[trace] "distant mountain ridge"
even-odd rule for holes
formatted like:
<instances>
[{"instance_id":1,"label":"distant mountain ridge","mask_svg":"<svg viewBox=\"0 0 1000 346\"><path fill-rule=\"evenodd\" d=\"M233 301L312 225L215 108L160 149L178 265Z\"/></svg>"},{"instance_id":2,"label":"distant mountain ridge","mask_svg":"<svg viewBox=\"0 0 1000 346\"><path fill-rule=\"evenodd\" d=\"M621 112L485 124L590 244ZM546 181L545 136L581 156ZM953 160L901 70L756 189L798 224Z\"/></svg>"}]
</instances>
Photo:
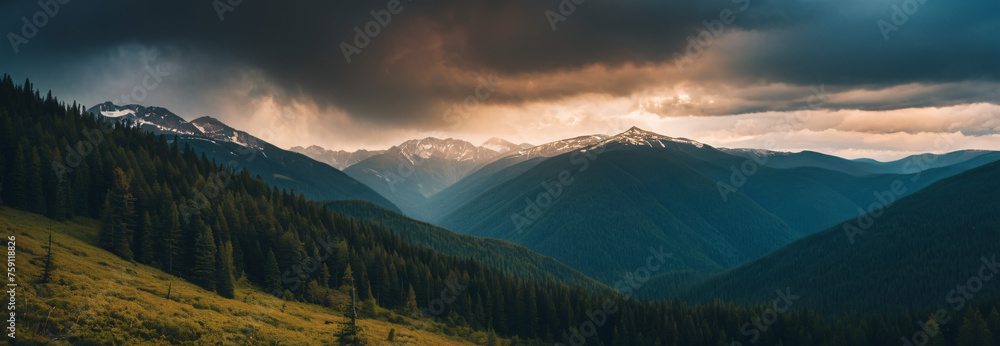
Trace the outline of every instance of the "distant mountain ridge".
<instances>
[{"instance_id":1,"label":"distant mountain ridge","mask_svg":"<svg viewBox=\"0 0 1000 346\"><path fill-rule=\"evenodd\" d=\"M107 118L111 118L120 120L127 119L136 122L142 129L160 134L165 133L183 135L203 135L204 133L194 125L166 109L159 107L146 107L134 104L128 105L118 106L109 101L91 107L88 111L92 113L101 115Z\"/></svg>"},{"instance_id":2,"label":"distant mountain ridge","mask_svg":"<svg viewBox=\"0 0 1000 346\"><path fill-rule=\"evenodd\" d=\"M510 170L519 171L506 180L501 179L442 219L440 225L463 233L512 241L561 261L602 282L613 283L632 268L642 265L643 257L626 255L645 251L650 246L660 246L675 255L663 272L692 270L702 272L717 271L763 255L795 238L795 232L780 219L742 195L729 204L718 197L714 180L702 175L686 163L693 151L718 152L709 146L691 140L669 137L633 128L614 136L586 136L549 146L562 154L552 157L523 161L497 170L497 174ZM716 215L730 215L724 219Z\"/></svg>"},{"instance_id":3,"label":"distant mountain ridge","mask_svg":"<svg viewBox=\"0 0 1000 346\"><path fill-rule=\"evenodd\" d=\"M998 152L985 150L962 150L941 154L918 154L892 161L883 162L870 159L857 159L851 160L812 151L792 152L773 151L764 149L733 149L721 148L723 152L752 159L761 162L766 166L776 168L815 167L838 171L854 175L879 174L908 174L930 169L945 167L974 160L984 163L994 157L1000 159Z\"/></svg>"},{"instance_id":4,"label":"distant mountain ridge","mask_svg":"<svg viewBox=\"0 0 1000 346\"><path fill-rule=\"evenodd\" d=\"M345 173L367 185L387 198L402 209L405 214L415 217L422 217L418 209L426 203L426 199L453 184L485 164L499 157L518 150L528 145L520 145L497 138L493 138L478 146L467 141L449 138L443 139L430 137L422 139L409 140L366 158L344 169Z\"/></svg>"},{"instance_id":5,"label":"distant mountain ridge","mask_svg":"<svg viewBox=\"0 0 1000 346\"><path fill-rule=\"evenodd\" d=\"M743 155L734 155L693 140L670 137L634 128L614 136L576 138L574 142L591 144L558 156L505 163L512 155L497 160L429 199L430 221L457 232L512 241L567 264L600 281L610 283L635 264L620 254L638 251L647 244L663 244L677 255L670 270L684 277L698 277L683 272L706 274L729 268L764 255L788 243L857 215L858 208L866 208L874 199L871 193L898 180L907 182L907 195L936 181L989 162L994 153L941 162L953 164L904 174L851 174L804 163L791 168L774 168ZM736 186L720 197L722 183ZM749 164L753 165L751 173L743 173L739 167ZM544 194L557 197L550 203L542 199Z\"/></svg>"},{"instance_id":6,"label":"distant mountain ridge","mask_svg":"<svg viewBox=\"0 0 1000 346\"><path fill-rule=\"evenodd\" d=\"M462 140L450 139L429 138L408 140L390 149L384 150L371 150L361 149L354 151L324 149L322 146L312 145L308 147L294 146L289 150L307 155L314 159L331 165L339 169L343 169L376 155L384 154L392 150L396 150L395 154L401 154L410 161L416 156L427 158L432 155L442 155L446 159L459 161L476 160L480 162L515 151L535 147L529 143L516 144L497 137L491 138L478 146Z\"/></svg>"},{"instance_id":7,"label":"distant mountain ridge","mask_svg":"<svg viewBox=\"0 0 1000 346\"><path fill-rule=\"evenodd\" d=\"M212 140L232 143L251 148L259 149L263 148L263 141L245 132L237 130L210 116L204 116L193 120L189 122L165 108L159 107L147 107L135 104L117 106L109 101L94 106L88 111L117 121L126 120L131 120L135 122L143 129L158 134L200 137Z\"/></svg>"},{"instance_id":8,"label":"distant mountain ridge","mask_svg":"<svg viewBox=\"0 0 1000 346\"><path fill-rule=\"evenodd\" d=\"M492 150L498 153L503 154L518 150L534 147L534 145L528 143L516 144L497 137L494 137L489 139L480 145L481 147Z\"/></svg>"},{"instance_id":9,"label":"distant mountain ridge","mask_svg":"<svg viewBox=\"0 0 1000 346\"><path fill-rule=\"evenodd\" d=\"M87 111L118 121L132 120L142 129L160 135L177 136L182 144L190 145L194 149L221 164L235 164L237 169L246 167L251 174L258 175L267 183L280 189L293 190L311 199L324 200L364 199L394 211L400 211L397 206L365 185L334 168L314 160L304 155L284 150L242 131L233 128L214 118L206 116L195 119L190 122L164 108L158 107L147 107L135 104L118 106L110 102L105 102L93 107Z\"/></svg>"},{"instance_id":10,"label":"distant mountain ridge","mask_svg":"<svg viewBox=\"0 0 1000 346\"><path fill-rule=\"evenodd\" d=\"M371 151L363 149L351 152L342 150L332 151L316 145L312 145L305 148L296 145L288 150L303 154L318 161L328 164L338 169L342 170L350 166L366 159L372 156L384 153L386 150L375 150Z\"/></svg>"}]
</instances>

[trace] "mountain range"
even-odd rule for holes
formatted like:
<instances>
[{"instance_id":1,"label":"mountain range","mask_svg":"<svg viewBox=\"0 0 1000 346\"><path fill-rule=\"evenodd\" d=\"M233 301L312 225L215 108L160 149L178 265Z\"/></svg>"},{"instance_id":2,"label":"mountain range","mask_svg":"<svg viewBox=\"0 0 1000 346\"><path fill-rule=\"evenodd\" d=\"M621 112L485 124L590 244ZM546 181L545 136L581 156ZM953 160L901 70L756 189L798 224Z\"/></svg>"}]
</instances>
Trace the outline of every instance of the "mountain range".
<instances>
[{"instance_id":1,"label":"mountain range","mask_svg":"<svg viewBox=\"0 0 1000 346\"><path fill-rule=\"evenodd\" d=\"M370 188L331 166L319 162L304 155L281 149L242 131L237 130L212 117L204 116L188 122L165 108L134 105L117 106L108 101L92 107L87 111L117 121L131 121L143 129L159 135L175 136L180 144L189 146L218 163L234 167L239 170L245 168L271 186L299 193L310 199L325 200L365 199L391 210L399 210L397 206Z\"/></svg>"},{"instance_id":2,"label":"mountain range","mask_svg":"<svg viewBox=\"0 0 1000 346\"><path fill-rule=\"evenodd\" d=\"M334 150L328 150L316 145L312 145L308 147L294 146L288 150L303 154L318 161L325 163L337 169L342 170L350 166L368 158L385 152L385 150L373 150L371 151L363 149L351 152L342 150L332 151Z\"/></svg>"},{"instance_id":3,"label":"mountain range","mask_svg":"<svg viewBox=\"0 0 1000 346\"><path fill-rule=\"evenodd\" d=\"M793 241L859 215L879 201L874 192L883 190L897 181L905 182L906 188L898 197L905 196L941 179L1000 158L997 152L975 155L951 155L965 160L954 160L948 165L903 173L851 174L823 168L817 161L788 168L771 168L766 161L732 154L692 140L673 138L635 128L558 156L505 165L490 174L473 173L432 200L458 200L455 210L431 221L461 233L508 240L553 257L609 285L640 264L643 257L628 255L641 252L650 245L661 245L675 253L675 261L661 274L663 280L694 277L725 270L755 259ZM653 297L668 297L672 292L664 290Z\"/></svg>"},{"instance_id":4,"label":"mountain range","mask_svg":"<svg viewBox=\"0 0 1000 346\"><path fill-rule=\"evenodd\" d=\"M495 137L478 146L464 140L450 139L426 138L419 140L409 140L382 152L371 156L344 169L345 173L370 187L397 205L408 215L421 217L417 209L426 203L426 199L458 181L481 166L505 154L519 150L522 146Z\"/></svg>"},{"instance_id":5,"label":"mountain range","mask_svg":"<svg viewBox=\"0 0 1000 346\"><path fill-rule=\"evenodd\" d=\"M493 138L478 146L463 140L430 138L409 140L385 150L332 151L315 146L284 151L208 116L188 122L162 108L105 104L92 108L104 116L127 119L154 133L173 134L198 151L220 162L233 162L249 152L257 156L246 166L270 184L303 193L306 197L326 201L328 207L367 220L392 223L406 239L457 255L488 256L482 249L505 249L498 243L486 247L471 239L493 238L524 246L526 251L552 257L559 264L529 275L543 279L556 272L562 282L588 283L573 273L577 271L610 287L642 263L642 253L652 245L674 255L673 260L652 276L653 285L641 295L648 298L670 298L706 279L761 258L793 242L853 218L885 203L878 193L900 181L906 187L891 199L903 198L938 181L1000 159L999 152L967 150L937 155L916 155L895 161L851 160L809 151L794 153L754 149L716 148L690 139L669 137L634 127L617 135L586 135L533 146ZM382 211L359 202L334 202L351 199L368 200L390 210ZM481 238L463 238L449 230ZM339 191L324 190L324 186L336 186ZM394 212L429 222L414 221ZM522 275L534 269L517 269ZM544 263L540 258L525 263ZM363 187L345 191L344 186ZM507 254L523 251L508 249Z\"/></svg>"}]
</instances>

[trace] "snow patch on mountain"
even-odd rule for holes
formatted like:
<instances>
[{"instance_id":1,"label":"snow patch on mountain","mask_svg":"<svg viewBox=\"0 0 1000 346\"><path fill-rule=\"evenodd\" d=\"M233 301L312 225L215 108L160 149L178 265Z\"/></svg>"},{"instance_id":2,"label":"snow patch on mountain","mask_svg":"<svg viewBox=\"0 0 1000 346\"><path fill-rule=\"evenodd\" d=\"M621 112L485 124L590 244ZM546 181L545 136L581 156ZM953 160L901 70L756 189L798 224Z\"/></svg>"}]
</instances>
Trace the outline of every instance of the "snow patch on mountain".
<instances>
[{"instance_id":1,"label":"snow patch on mountain","mask_svg":"<svg viewBox=\"0 0 1000 346\"><path fill-rule=\"evenodd\" d=\"M609 138L607 135L589 135L587 136L582 136L556 141L528 148L524 148L518 151L515 155L525 160L537 157L551 157L575 150L585 148L598 143Z\"/></svg>"},{"instance_id":2,"label":"snow patch on mountain","mask_svg":"<svg viewBox=\"0 0 1000 346\"><path fill-rule=\"evenodd\" d=\"M624 132L597 143L595 147L605 146L611 144L622 144L636 146L642 146L666 148L665 143L671 142L691 145L697 148L701 148L705 146L704 144L696 141L685 138L678 138L661 135L653 132L643 130L637 127L633 127Z\"/></svg>"},{"instance_id":3,"label":"snow patch on mountain","mask_svg":"<svg viewBox=\"0 0 1000 346\"><path fill-rule=\"evenodd\" d=\"M118 106L110 102L105 102L91 108L89 112L100 114L115 121L132 121L141 128L156 134L179 135L207 139L213 142L228 142L256 149L263 149L262 141L244 132L236 130L216 119L209 117L202 117L189 122L164 108L158 107L147 107L135 104Z\"/></svg>"},{"instance_id":4,"label":"snow patch on mountain","mask_svg":"<svg viewBox=\"0 0 1000 346\"><path fill-rule=\"evenodd\" d=\"M108 118L118 118L124 116L134 115L136 113L132 110L128 109L122 109L124 110L102 111L101 112L102 115Z\"/></svg>"},{"instance_id":5,"label":"snow patch on mountain","mask_svg":"<svg viewBox=\"0 0 1000 346\"><path fill-rule=\"evenodd\" d=\"M488 149L496 152L501 155L504 154L522 149L521 145L516 144L497 137L493 137L481 144L480 147Z\"/></svg>"}]
</instances>

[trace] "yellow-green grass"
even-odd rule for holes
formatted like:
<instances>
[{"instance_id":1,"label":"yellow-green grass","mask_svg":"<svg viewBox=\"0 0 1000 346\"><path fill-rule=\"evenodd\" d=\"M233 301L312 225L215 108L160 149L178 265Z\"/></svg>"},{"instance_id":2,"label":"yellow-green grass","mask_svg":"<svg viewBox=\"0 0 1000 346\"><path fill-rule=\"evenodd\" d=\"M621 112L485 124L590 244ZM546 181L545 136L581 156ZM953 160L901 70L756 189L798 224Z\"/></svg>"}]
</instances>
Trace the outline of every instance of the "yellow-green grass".
<instances>
[{"instance_id":1,"label":"yellow-green grass","mask_svg":"<svg viewBox=\"0 0 1000 346\"><path fill-rule=\"evenodd\" d=\"M79 217L67 222L58 222L33 214L0 207L0 237L16 236L17 312L16 333L18 341L29 344L98 344L102 345L167 344L243 344L312 345L335 344L334 335L346 320L341 313L322 306L277 299L240 279L235 299L227 299L151 267L124 260L95 246L100 222ZM463 331L463 337L445 335L443 326L396 316L392 320L402 323L397 324L365 318L359 321L364 329L364 336L371 344L462 345L486 342L486 333ZM50 231L52 235L55 270L49 283L39 283L45 258L45 247ZM385 341L391 329L396 329L397 343ZM393 316L388 312L380 309L380 315ZM171 296L167 300L168 285Z\"/></svg>"}]
</instances>

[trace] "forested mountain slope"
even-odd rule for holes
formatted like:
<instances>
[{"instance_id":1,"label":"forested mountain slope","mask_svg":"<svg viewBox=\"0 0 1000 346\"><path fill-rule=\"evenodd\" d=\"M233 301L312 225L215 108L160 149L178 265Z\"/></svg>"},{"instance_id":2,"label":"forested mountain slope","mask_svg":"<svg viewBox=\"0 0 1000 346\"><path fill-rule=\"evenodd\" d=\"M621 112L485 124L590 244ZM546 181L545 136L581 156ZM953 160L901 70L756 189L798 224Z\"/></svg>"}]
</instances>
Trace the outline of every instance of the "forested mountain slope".
<instances>
[{"instance_id":1,"label":"forested mountain slope","mask_svg":"<svg viewBox=\"0 0 1000 346\"><path fill-rule=\"evenodd\" d=\"M1000 168L1000 162L995 162L940 181L894 203L884 209L879 209L788 245L762 258L708 280L680 296L694 301L731 300L744 302L768 300L774 287L792 287L803 296L802 305L826 312L846 313L852 311L875 312L893 312L940 307L959 306L968 300L1000 297L1000 285L990 279L1000 268L996 258L1000 253ZM981 288L969 295L955 293L958 286L979 285L971 281L982 282Z\"/></svg>"}]
</instances>

